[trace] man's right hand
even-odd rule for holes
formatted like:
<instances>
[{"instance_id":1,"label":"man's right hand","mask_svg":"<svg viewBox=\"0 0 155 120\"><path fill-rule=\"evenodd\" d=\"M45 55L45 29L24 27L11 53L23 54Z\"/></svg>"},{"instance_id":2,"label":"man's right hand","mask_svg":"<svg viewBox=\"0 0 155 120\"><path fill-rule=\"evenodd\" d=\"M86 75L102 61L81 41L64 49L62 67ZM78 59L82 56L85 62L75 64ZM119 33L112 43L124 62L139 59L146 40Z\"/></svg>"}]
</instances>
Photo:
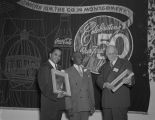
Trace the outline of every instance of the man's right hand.
<instances>
[{"instance_id":1,"label":"man's right hand","mask_svg":"<svg viewBox=\"0 0 155 120\"><path fill-rule=\"evenodd\" d=\"M63 98L65 95L63 91L62 91L58 93L57 98Z\"/></svg>"},{"instance_id":2,"label":"man's right hand","mask_svg":"<svg viewBox=\"0 0 155 120\"><path fill-rule=\"evenodd\" d=\"M108 82L106 82L103 84L103 88L105 88L110 89L110 90L114 88L115 87Z\"/></svg>"},{"instance_id":3,"label":"man's right hand","mask_svg":"<svg viewBox=\"0 0 155 120\"><path fill-rule=\"evenodd\" d=\"M68 111L68 115L71 116L73 116L73 108L71 108L66 111Z\"/></svg>"}]
</instances>

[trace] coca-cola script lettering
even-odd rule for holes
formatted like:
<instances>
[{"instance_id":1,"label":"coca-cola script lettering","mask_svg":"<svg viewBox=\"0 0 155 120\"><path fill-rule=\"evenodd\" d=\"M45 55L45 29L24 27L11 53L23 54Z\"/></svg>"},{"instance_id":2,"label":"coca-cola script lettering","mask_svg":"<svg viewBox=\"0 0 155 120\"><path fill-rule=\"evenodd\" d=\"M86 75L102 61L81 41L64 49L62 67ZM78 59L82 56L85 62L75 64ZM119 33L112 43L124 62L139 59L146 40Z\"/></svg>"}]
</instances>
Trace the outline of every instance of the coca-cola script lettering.
<instances>
[{"instance_id":1,"label":"coca-cola script lettering","mask_svg":"<svg viewBox=\"0 0 155 120\"><path fill-rule=\"evenodd\" d=\"M54 44L57 45L64 45L71 46L72 44L72 39L70 38L60 39L58 38L56 39Z\"/></svg>"}]
</instances>

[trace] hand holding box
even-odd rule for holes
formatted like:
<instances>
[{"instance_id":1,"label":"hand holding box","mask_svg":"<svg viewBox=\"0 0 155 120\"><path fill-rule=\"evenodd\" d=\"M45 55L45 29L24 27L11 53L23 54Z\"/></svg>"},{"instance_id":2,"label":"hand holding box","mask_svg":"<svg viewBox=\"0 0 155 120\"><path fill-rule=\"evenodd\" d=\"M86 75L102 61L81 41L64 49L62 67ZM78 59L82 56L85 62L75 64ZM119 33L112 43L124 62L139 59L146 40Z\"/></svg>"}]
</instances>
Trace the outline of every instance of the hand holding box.
<instances>
[{"instance_id":1,"label":"hand holding box","mask_svg":"<svg viewBox=\"0 0 155 120\"><path fill-rule=\"evenodd\" d=\"M127 69L121 73L117 78L113 80L110 84L114 86L112 89L113 93L114 92L117 90L124 84L130 80L131 80L131 79L134 74L134 73L130 71Z\"/></svg>"}]
</instances>

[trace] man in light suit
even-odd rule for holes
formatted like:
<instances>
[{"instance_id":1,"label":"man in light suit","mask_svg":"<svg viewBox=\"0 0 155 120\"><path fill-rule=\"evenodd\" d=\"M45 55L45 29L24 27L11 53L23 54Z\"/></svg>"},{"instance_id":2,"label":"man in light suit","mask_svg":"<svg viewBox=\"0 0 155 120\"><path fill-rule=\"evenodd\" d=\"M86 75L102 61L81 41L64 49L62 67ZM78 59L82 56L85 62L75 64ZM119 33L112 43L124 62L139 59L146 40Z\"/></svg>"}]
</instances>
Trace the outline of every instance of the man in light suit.
<instances>
[{"instance_id":1,"label":"man in light suit","mask_svg":"<svg viewBox=\"0 0 155 120\"><path fill-rule=\"evenodd\" d=\"M129 85L130 87L133 83L132 79L125 79L123 80L125 84L118 89L118 90L114 92L113 93L111 89L115 86L112 86L110 83L125 70L127 69L130 71L132 71L132 67L130 62L128 60L119 58L118 56L118 52L115 46L109 45L106 50L106 55L109 60L109 62L105 63L104 66L102 66L101 74L99 76L97 80L97 84L102 90L102 100L103 116L103 120L127 120L127 116L128 108L130 105L130 92Z\"/></svg>"},{"instance_id":2,"label":"man in light suit","mask_svg":"<svg viewBox=\"0 0 155 120\"><path fill-rule=\"evenodd\" d=\"M65 103L64 94L60 92L61 93L57 94L53 93L53 87L52 80L51 69L55 69L59 70L58 62L60 61L61 57L61 49L57 47L54 47L49 53L49 57L48 61L41 66L39 70L38 77L39 89L40 87L41 93L41 101L40 116L40 120L61 120L62 114L65 109Z\"/></svg>"},{"instance_id":3,"label":"man in light suit","mask_svg":"<svg viewBox=\"0 0 155 120\"><path fill-rule=\"evenodd\" d=\"M94 92L92 81L91 74L88 70L81 67L82 61L82 56L80 52L75 52L73 55L72 59L74 63L71 67L65 70L66 74L67 72L69 76L69 78L71 89L71 97L66 97L66 108L69 112L69 119L72 120L88 120L89 115L94 113L95 109Z\"/></svg>"}]
</instances>

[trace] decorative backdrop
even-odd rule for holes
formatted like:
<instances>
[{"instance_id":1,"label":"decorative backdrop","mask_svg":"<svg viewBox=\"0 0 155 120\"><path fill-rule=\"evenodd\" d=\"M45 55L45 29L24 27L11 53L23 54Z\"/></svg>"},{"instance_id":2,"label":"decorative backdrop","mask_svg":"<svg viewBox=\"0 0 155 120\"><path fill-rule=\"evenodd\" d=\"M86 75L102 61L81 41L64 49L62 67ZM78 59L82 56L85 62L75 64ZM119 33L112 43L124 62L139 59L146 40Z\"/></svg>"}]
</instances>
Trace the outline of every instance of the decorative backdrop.
<instances>
[{"instance_id":1,"label":"decorative backdrop","mask_svg":"<svg viewBox=\"0 0 155 120\"><path fill-rule=\"evenodd\" d=\"M132 62L135 75L136 84L131 89L131 104L130 111L147 112L149 103L150 91L148 69L148 63L149 57L147 43L147 0L116 0L62 0L2 0L0 3L0 73L0 106L5 107L39 108L40 102L40 93L37 82L37 72L40 65L47 60L47 54L50 49L55 46L59 46L63 49L62 62L60 63L64 69L70 66L70 57L73 51L81 51L85 57L83 62L85 67L91 70L93 78L96 105L96 109L101 109L101 92L96 85L96 80L98 76L100 68L105 62L106 57L104 51L107 45L112 44L118 48L120 57L129 59Z\"/></svg>"},{"instance_id":2,"label":"decorative backdrop","mask_svg":"<svg viewBox=\"0 0 155 120\"><path fill-rule=\"evenodd\" d=\"M155 1L153 0L149 0L148 3L148 17L149 15L148 20L148 45L149 61L149 65L148 63L149 69L149 74L150 86L151 90L150 101L148 112L150 114L154 115L155 107L154 100L155 102L155 28L154 30L155 26Z\"/></svg>"},{"instance_id":3,"label":"decorative backdrop","mask_svg":"<svg viewBox=\"0 0 155 120\"><path fill-rule=\"evenodd\" d=\"M149 14L148 21L148 47L149 57L150 55L149 60L149 75L150 81L155 81L155 1L153 0L149 0L148 9L148 16Z\"/></svg>"}]
</instances>

